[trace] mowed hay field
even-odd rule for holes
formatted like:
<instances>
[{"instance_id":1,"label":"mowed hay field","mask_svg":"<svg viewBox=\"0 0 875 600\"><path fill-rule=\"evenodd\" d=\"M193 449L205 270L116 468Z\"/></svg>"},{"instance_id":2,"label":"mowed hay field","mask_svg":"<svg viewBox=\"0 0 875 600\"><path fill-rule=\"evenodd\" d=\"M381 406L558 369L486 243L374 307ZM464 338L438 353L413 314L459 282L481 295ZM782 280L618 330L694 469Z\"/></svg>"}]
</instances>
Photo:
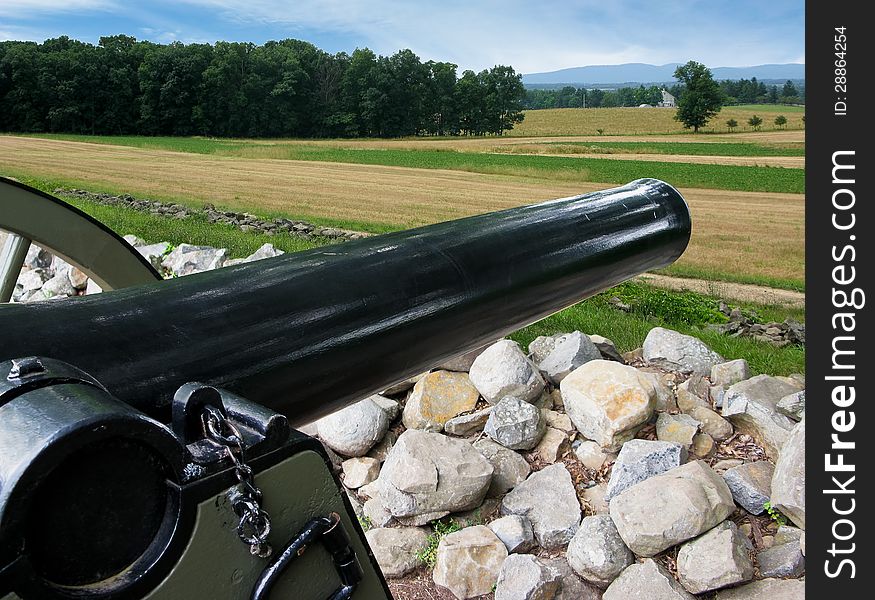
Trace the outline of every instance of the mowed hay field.
<instances>
[{"instance_id":1,"label":"mowed hay field","mask_svg":"<svg viewBox=\"0 0 875 600\"><path fill-rule=\"evenodd\" d=\"M20 177L34 177L56 185L169 200L197 206L205 202L267 216L280 215L311 219L371 231L405 228L611 187L600 182L571 182L538 177L364 164L249 158L34 138L0 136L0 173ZM804 278L804 196L799 194L688 188L680 187L692 210L694 229L689 249L669 273L714 279L802 287Z\"/></svg>"},{"instance_id":2,"label":"mowed hay field","mask_svg":"<svg viewBox=\"0 0 875 600\"><path fill-rule=\"evenodd\" d=\"M692 132L673 118L677 112L671 108L566 108L560 109L529 110L525 112L525 120L505 135L522 137L543 136L597 136L602 129L601 135L631 135L685 133ZM738 124L736 132L752 131L747 121L756 114L763 120L760 132L804 129L804 107L794 106L743 105L725 107L704 128L700 129L700 133L727 133L726 120L735 119ZM774 118L781 113L787 118L787 124L781 128L774 124Z\"/></svg>"}]
</instances>

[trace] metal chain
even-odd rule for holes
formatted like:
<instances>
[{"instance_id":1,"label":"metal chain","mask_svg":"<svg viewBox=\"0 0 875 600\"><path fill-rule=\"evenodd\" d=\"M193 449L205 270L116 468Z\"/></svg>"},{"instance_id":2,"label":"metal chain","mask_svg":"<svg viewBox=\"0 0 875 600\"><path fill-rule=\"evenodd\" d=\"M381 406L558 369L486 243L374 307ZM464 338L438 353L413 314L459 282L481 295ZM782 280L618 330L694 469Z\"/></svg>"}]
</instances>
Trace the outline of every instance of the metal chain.
<instances>
[{"instance_id":1,"label":"metal chain","mask_svg":"<svg viewBox=\"0 0 875 600\"><path fill-rule=\"evenodd\" d=\"M221 411L212 406L205 406L202 415L202 420L205 436L212 441L226 448L234 466L236 476L239 482L231 496L232 506L239 519L236 531L241 540L248 545L252 554L262 558L268 558L273 551L267 540L271 527L269 516L261 507L263 496L261 490L255 485L252 468L245 462L242 437L235 425L225 418Z\"/></svg>"}]
</instances>

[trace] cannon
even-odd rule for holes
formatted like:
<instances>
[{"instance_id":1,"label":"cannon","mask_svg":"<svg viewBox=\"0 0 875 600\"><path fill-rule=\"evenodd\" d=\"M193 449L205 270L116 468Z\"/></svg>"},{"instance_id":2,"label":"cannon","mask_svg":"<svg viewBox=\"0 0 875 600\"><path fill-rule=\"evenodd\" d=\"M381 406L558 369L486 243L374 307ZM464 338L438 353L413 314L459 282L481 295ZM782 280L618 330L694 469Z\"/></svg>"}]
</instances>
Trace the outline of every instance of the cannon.
<instances>
[{"instance_id":1,"label":"cannon","mask_svg":"<svg viewBox=\"0 0 875 600\"><path fill-rule=\"evenodd\" d=\"M0 307L0 598L354 598L362 600L391 597L348 501L338 488L322 445L294 429L569 306L642 272L672 264L685 250L692 229L688 207L674 187L654 179L641 179L622 187L319 248L171 280L141 283L109 292L62 301Z\"/></svg>"}]
</instances>

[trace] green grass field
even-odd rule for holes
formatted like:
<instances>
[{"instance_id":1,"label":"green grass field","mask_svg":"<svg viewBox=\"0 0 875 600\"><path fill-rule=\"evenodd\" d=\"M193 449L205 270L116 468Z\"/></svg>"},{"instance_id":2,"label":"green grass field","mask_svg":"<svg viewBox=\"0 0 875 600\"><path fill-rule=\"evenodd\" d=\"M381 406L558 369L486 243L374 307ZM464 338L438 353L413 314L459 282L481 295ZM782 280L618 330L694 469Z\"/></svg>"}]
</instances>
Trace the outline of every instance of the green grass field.
<instances>
[{"instance_id":1,"label":"green grass field","mask_svg":"<svg viewBox=\"0 0 875 600\"><path fill-rule=\"evenodd\" d=\"M714 156L805 156L805 147L784 147L776 145L745 143L647 142L547 142L549 146L555 148L555 152L562 154L579 152L584 154L591 153L608 154L629 153L675 155ZM513 148L525 148L527 144L519 144Z\"/></svg>"},{"instance_id":2,"label":"green grass field","mask_svg":"<svg viewBox=\"0 0 875 600\"><path fill-rule=\"evenodd\" d=\"M418 149L414 150L367 149L300 144L272 144L200 138L161 138L63 135L43 137L93 143L112 144L182 152L251 158L316 161L414 168L454 170L477 173L518 176L567 181L585 181L609 183L624 183L642 177L651 177L669 181L678 187L706 188L745 191L804 193L804 169L604 159L481 153Z\"/></svg>"}]
</instances>

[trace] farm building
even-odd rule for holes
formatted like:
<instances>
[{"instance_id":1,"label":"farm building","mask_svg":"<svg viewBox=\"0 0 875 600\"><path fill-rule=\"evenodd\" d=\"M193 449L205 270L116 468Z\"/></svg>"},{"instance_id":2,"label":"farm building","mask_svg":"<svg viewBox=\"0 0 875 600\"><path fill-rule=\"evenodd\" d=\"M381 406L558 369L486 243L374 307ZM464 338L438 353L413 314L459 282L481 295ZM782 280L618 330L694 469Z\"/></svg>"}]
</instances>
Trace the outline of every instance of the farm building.
<instances>
[{"instance_id":1,"label":"farm building","mask_svg":"<svg viewBox=\"0 0 875 600\"><path fill-rule=\"evenodd\" d=\"M662 97L662 101L658 103L658 106L663 107L676 107L676 102L675 97L664 89L661 91Z\"/></svg>"}]
</instances>

